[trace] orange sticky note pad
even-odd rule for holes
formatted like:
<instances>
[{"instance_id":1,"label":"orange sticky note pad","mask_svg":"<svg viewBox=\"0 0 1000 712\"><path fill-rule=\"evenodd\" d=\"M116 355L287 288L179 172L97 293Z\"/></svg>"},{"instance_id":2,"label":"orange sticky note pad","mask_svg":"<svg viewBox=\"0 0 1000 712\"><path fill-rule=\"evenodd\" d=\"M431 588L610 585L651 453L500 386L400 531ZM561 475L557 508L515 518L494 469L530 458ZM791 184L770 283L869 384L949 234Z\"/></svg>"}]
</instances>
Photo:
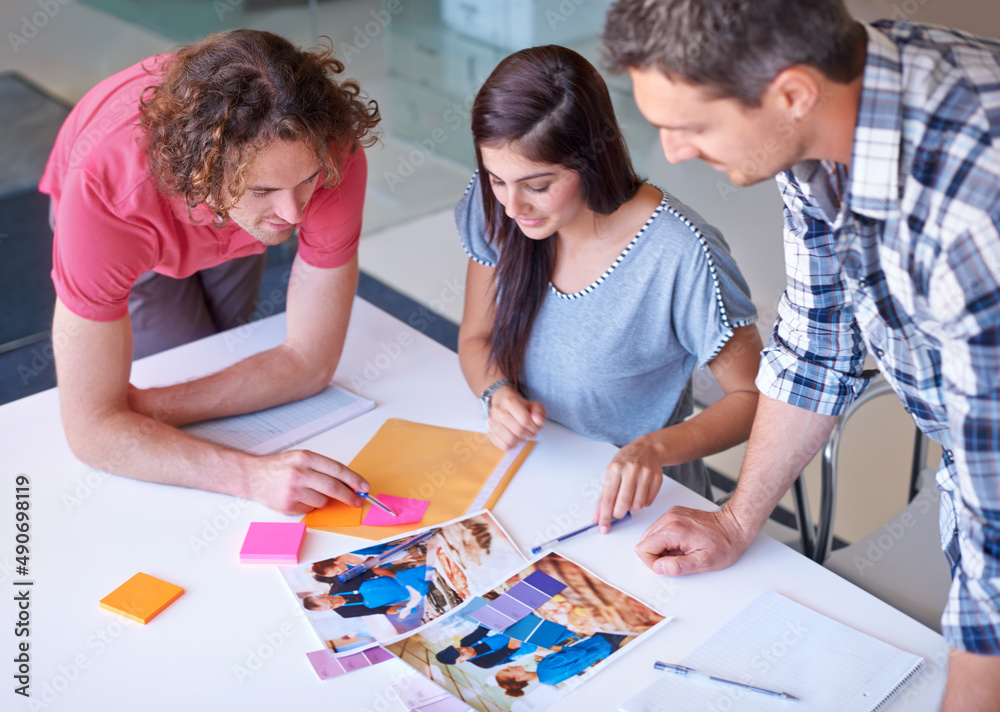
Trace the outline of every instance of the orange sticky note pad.
<instances>
[{"instance_id":1,"label":"orange sticky note pad","mask_svg":"<svg viewBox=\"0 0 1000 712\"><path fill-rule=\"evenodd\" d=\"M145 625L184 593L183 588L140 572L136 574L100 601L100 607Z\"/></svg>"},{"instance_id":2,"label":"orange sticky note pad","mask_svg":"<svg viewBox=\"0 0 1000 712\"><path fill-rule=\"evenodd\" d=\"M302 521L310 528L319 529L326 527L340 527L359 526L361 523L362 507L352 507L337 500L330 500L327 504L305 515Z\"/></svg>"}]
</instances>

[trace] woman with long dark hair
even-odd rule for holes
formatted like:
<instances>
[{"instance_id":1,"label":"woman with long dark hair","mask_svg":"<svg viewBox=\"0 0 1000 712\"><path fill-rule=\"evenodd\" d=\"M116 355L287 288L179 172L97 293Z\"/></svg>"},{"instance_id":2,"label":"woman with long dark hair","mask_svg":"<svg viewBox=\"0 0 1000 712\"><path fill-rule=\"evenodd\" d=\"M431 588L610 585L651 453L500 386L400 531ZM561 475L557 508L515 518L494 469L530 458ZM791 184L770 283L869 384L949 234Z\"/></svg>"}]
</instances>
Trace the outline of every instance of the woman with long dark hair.
<instances>
[{"instance_id":1,"label":"woman with long dark hair","mask_svg":"<svg viewBox=\"0 0 1000 712\"><path fill-rule=\"evenodd\" d=\"M502 61L479 91L472 110L472 128L479 170L456 209L456 221L469 262L464 314L459 337L459 355L465 377L487 410L491 442L506 450L537 434L546 416L592 438L613 443L621 448L607 468L598 513L604 532L611 520L652 503L666 474L706 495L710 494L702 457L743 442L749 435L758 395L754 382L761 344L749 291L720 233L684 204L636 176L605 85L597 70L579 54L558 45L521 50ZM725 395L692 418L692 370L708 365Z\"/></svg>"}]
</instances>

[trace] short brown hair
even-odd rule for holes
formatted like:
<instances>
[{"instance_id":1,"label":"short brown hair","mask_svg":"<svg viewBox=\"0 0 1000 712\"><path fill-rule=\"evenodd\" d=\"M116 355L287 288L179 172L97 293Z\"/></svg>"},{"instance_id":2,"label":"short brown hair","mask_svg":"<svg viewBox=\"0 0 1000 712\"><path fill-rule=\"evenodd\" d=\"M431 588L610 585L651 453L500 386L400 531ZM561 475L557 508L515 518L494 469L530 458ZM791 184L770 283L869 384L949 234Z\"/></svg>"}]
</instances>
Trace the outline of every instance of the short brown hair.
<instances>
[{"instance_id":1,"label":"short brown hair","mask_svg":"<svg viewBox=\"0 0 1000 712\"><path fill-rule=\"evenodd\" d=\"M784 69L797 64L814 66L831 80L846 83L860 75L865 64L859 49L867 42L864 28L850 16L842 0L617 0L608 12L603 35L605 56L612 70L656 68L669 77L705 87L718 98L735 98L748 106L758 106L765 87Z\"/></svg>"},{"instance_id":2,"label":"short brown hair","mask_svg":"<svg viewBox=\"0 0 1000 712\"><path fill-rule=\"evenodd\" d=\"M190 209L210 199L221 225L246 189L246 169L259 150L274 140L305 142L315 154L325 175L326 187L339 183L344 154L376 142L373 131L380 119L377 103L364 97L354 80L335 81L334 75L341 73L345 66L332 56L332 46L303 52L282 37L268 32L242 29L212 35L180 49L157 69L164 79L142 92L140 123L146 140L150 170L164 194L182 196Z\"/></svg>"}]
</instances>

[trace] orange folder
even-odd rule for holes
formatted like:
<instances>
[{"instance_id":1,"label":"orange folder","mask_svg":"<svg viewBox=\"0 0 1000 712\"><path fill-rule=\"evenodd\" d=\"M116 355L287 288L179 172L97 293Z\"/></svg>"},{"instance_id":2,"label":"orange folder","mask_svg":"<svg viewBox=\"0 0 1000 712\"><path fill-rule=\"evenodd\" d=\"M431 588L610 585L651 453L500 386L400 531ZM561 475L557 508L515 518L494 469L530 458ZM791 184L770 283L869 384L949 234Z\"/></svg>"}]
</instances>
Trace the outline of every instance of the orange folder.
<instances>
[{"instance_id":1,"label":"orange folder","mask_svg":"<svg viewBox=\"0 0 1000 712\"><path fill-rule=\"evenodd\" d=\"M399 419L388 419L351 462L349 466L370 482L370 491L429 501L430 505L418 526L431 526L463 516L497 470L506 453L492 445L485 433L440 427ZM394 526L329 526L331 511L343 512L342 506L335 502L306 515L303 521L311 528L373 540L404 534L413 530L414 524ZM534 443L529 441L504 473L496 473L494 490L481 507L490 509L530 451Z\"/></svg>"}]
</instances>

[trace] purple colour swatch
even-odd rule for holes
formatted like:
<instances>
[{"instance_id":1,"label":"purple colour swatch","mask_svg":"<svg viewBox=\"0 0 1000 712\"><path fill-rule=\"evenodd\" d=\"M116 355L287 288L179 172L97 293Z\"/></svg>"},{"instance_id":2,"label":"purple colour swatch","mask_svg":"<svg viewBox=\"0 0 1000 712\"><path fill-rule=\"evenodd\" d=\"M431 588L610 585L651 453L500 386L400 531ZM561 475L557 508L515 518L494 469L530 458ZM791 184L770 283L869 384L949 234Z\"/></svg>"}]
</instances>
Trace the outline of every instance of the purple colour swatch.
<instances>
[{"instance_id":1,"label":"purple colour swatch","mask_svg":"<svg viewBox=\"0 0 1000 712\"><path fill-rule=\"evenodd\" d=\"M368 649L363 652L371 665L373 665L390 660L394 657L392 654L385 649L379 646Z\"/></svg>"},{"instance_id":2,"label":"purple colour swatch","mask_svg":"<svg viewBox=\"0 0 1000 712\"><path fill-rule=\"evenodd\" d=\"M336 657L327 650L321 650L308 653L307 657L321 680L337 677L359 669L375 665L393 658L392 654L381 647L374 647L364 651L345 656Z\"/></svg>"},{"instance_id":3,"label":"purple colour swatch","mask_svg":"<svg viewBox=\"0 0 1000 712\"><path fill-rule=\"evenodd\" d=\"M567 587L567 585L551 576L540 571L534 571L527 577L522 582L529 584L535 588L547 594L551 597L558 594Z\"/></svg>"},{"instance_id":4,"label":"purple colour swatch","mask_svg":"<svg viewBox=\"0 0 1000 712\"><path fill-rule=\"evenodd\" d=\"M508 598L520 603L530 610L535 610L546 602L551 599L552 595L539 590L526 582L520 582L510 589L504 597Z\"/></svg>"},{"instance_id":5,"label":"purple colour swatch","mask_svg":"<svg viewBox=\"0 0 1000 712\"><path fill-rule=\"evenodd\" d=\"M526 616L548 600L548 597L544 597L539 602L532 605L513 593L513 589L509 593L495 600L492 604L492 608L516 621Z\"/></svg>"},{"instance_id":6,"label":"purple colour swatch","mask_svg":"<svg viewBox=\"0 0 1000 712\"><path fill-rule=\"evenodd\" d=\"M343 675L345 671L338 659L334 657L326 650L320 650L306 654L309 660L320 679L324 680Z\"/></svg>"},{"instance_id":7,"label":"purple colour swatch","mask_svg":"<svg viewBox=\"0 0 1000 712\"><path fill-rule=\"evenodd\" d=\"M518 621L498 611L492 605L484 607L469 616L495 631L502 631Z\"/></svg>"},{"instance_id":8,"label":"purple colour swatch","mask_svg":"<svg viewBox=\"0 0 1000 712\"><path fill-rule=\"evenodd\" d=\"M418 708L419 712L467 712L470 708L468 704L455 697L450 697L434 701Z\"/></svg>"},{"instance_id":9,"label":"purple colour swatch","mask_svg":"<svg viewBox=\"0 0 1000 712\"><path fill-rule=\"evenodd\" d=\"M363 652L353 654L337 658L344 667L345 672L350 672L359 669L371 666L371 664Z\"/></svg>"}]
</instances>

